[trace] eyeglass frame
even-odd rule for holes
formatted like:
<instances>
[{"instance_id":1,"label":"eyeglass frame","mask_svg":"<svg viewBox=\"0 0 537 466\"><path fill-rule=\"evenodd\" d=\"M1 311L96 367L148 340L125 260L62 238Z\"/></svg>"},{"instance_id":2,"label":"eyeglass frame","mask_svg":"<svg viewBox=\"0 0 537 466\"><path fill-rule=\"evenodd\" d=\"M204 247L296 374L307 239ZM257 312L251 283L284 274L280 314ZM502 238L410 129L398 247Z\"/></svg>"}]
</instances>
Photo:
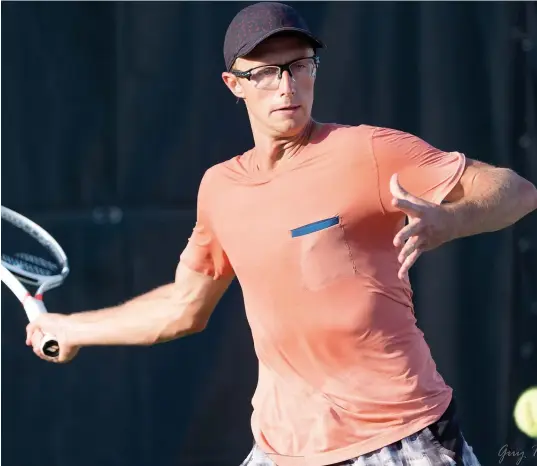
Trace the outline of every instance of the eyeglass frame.
<instances>
[{"instance_id":1,"label":"eyeglass frame","mask_svg":"<svg viewBox=\"0 0 537 466\"><path fill-rule=\"evenodd\" d=\"M245 71L235 70L230 71L233 75L237 77L246 79L250 81L252 76L252 72L258 69L268 67L275 67L279 68L279 72L278 79L281 80L283 75L283 72L286 71L289 73L290 77L294 79L291 71L290 66L297 62L307 59L313 59L315 67L318 68L320 63L320 58L317 54L312 56L299 58L285 64L273 64L261 65L250 69Z\"/></svg>"}]
</instances>

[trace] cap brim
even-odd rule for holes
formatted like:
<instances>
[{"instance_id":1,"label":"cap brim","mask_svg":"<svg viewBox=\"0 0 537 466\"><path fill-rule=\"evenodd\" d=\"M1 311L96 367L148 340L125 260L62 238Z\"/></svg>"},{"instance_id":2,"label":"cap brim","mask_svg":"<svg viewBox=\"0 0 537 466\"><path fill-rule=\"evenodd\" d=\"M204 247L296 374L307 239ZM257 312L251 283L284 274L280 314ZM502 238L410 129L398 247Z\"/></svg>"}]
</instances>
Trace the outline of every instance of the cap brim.
<instances>
[{"instance_id":1,"label":"cap brim","mask_svg":"<svg viewBox=\"0 0 537 466\"><path fill-rule=\"evenodd\" d=\"M243 49L239 51L239 52L232 62L228 70L229 72L237 58L243 57L251 52L256 47L262 42L271 37L277 34L284 32L295 32L301 34L305 36L318 48L326 48L325 44L319 39L310 32L306 30L300 28L294 27L282 27L271 31L260 38Z\"/></svg>"}]
</instances>

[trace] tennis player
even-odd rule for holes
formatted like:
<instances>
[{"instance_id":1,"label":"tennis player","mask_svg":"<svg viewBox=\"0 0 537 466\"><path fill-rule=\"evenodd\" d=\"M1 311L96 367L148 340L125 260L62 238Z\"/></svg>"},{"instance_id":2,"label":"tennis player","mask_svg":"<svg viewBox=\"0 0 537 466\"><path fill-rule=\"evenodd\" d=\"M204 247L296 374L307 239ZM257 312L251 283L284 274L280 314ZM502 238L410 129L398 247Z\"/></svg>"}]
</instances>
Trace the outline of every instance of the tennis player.
<instances>
[{"instance_id":1,"label":"tennis player","mask_svg":"<svg viewBox=\"0 0 537 466\"><path fill-rule=\"evenodd\" d=\"M479 464L460 430L452 390L439 374L414 315L408 271L422 253L454 239L505 228L537 208L537 189L511 170L489 166L456 152L436 149L416 136L392 129L362 125L323 124L311 118L315 81L319 66L318 51L323 45L293 8L279 3L263 2L245 7L231 22L224 41L225 70L221 77L232 94L246 105L255 144L251 150L210 168L200 181L196 227L179 261L175 283L158 289L116 307L67 315L45 314L27 327L27 342L42 359L38 342L45 331L57 336L61 345L60 363L71 360L80 347L95 345L151 345L204 330L213 309L235 276L240 281L259 363L259 381L253 400L252 430L256 443L243 465L317 466L326 465L454 465L475 466Z\"/></svg>"}]
</instances>

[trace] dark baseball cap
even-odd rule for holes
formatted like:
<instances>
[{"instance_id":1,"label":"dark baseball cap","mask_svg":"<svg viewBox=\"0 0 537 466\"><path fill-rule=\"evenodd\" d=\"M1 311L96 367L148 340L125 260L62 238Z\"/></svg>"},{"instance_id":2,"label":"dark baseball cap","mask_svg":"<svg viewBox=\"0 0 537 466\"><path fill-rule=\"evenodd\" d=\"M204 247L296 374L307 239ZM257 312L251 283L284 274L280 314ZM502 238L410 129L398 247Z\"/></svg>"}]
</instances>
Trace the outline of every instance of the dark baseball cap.
<instances>
[{"instance_id":1,"label":"dark baseball cap","mask_svg":"<svg viewBox=\"0 0 537 466\"><path fill-rule=\"evenodd\" d=\"M276 34L284 32L294 32L304 35L306 39L310 41L315 48L325 48L323 42L311 33L305 21L294 8L285 4L276 2L260 2L248 6L240 11L231 22L226 33L224 43L224 57L227 71L230 71L236 59L245 56L264 40Z\"/></svg>"}]
</instances>

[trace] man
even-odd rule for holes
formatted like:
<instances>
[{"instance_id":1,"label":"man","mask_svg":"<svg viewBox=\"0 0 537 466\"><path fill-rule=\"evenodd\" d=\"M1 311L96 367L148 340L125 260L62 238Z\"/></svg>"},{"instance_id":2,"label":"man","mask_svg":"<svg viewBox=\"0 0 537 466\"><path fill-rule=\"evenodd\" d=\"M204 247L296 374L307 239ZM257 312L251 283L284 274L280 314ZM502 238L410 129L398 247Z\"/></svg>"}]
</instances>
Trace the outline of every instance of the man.
<instances>
[{"instance_id":1,"label":"man","mask_svg":"<svg viewBox=\"0 0 537 466\"><path fill-rule=\"evenodd\" d=\"M47 314L28 326L27 342L43 360L38 344L44 333L56 334L62 347L58 362L70 361L82 345L143 345L160 343L203 330L213 309L235 276L240 281L259 362L259 381L253 400L252 428L256 444L243 465L446 465L475 466L479 464L459 429L451 390L439 375L414 317L408 271L421 253L454 239L507 227L537 208L537 189L511 170L492 167L455 152L442 152L409 133L363 125L355 127L315 122L311 117L316 73L320 64L315 51L324 44L310 32L296 11L282 4L265 2L246 7L231 21L224 43L226 70L221 77L234 96L245 103L255 143L252 150L208 169L199 188L197 223L178 264L175 283L160 288L117 307L69 315Z\"/></svg>"}]
</instances>

